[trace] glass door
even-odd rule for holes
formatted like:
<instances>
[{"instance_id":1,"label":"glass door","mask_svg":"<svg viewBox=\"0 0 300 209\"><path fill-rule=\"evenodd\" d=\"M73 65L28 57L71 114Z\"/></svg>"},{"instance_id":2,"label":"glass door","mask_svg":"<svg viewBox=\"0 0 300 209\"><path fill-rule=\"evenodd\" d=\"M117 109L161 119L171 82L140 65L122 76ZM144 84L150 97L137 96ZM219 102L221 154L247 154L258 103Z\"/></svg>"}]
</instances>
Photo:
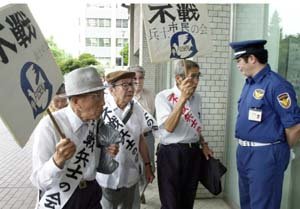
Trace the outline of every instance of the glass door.
<instances>
[{"instance_id":1,"label":"glass door","mask_svg":"<svg viewBox=\"0 0 300 209\"><path fill-rule=\"evenodd\" d=\"M269 17L269 22L268 47L270 55L269 54L270 60L269 61L273 69L278 69L278 73L287 79L294 86L297 96L299 106L300 102L300 28L297 22L299 19L299 11L295 8L288 6L288 4L274 2L270 4ZM300 181L296 178L300 176L300 146L299 144L291 150L291 159L290 164L285 174L285 177L281 209L298 209L300 204Z\"/></svg>"}]
</instances>

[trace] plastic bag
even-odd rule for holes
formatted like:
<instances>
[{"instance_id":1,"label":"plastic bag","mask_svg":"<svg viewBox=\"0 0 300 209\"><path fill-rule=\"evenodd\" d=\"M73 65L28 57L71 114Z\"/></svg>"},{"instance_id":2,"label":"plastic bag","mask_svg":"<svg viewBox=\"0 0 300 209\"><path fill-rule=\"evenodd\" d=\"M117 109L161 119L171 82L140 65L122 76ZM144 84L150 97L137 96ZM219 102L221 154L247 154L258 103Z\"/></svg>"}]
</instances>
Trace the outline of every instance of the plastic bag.
<instances>
[{"instance_id":1,"label":"plastic bag","mask_svg":"<svg viewBox=\"0 0 300 209\"><path fill-rule=\"evenodd\" d=\"M101 151L99 163L97 167L97 172L99 172L105 174L110 174L112 173L118 168L119 164L110 154L106 152L106 148L112 144L117 144L121 142L121 137L118 131L111 127L112 126L106 125L102 120L98 122L97 127L96 142L97 140L97 147L100 147Z\"/></svg>"}]
</instances>

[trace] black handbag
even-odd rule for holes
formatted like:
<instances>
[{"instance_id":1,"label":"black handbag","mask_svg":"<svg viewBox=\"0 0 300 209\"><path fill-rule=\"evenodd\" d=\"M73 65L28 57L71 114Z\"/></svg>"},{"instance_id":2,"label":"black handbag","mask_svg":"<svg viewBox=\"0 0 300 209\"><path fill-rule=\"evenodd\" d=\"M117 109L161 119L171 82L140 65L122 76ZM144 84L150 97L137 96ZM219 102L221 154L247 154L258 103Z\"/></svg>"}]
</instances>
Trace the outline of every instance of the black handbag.
<instances>
[{"instance_id":1,"label":"black handbag","mask_svg":"<svg viewBox=\"0 0 300 209\"><path fill-rule=\"evenodd\" d=\"M201 157L200 165L199 180L206 189L211 193L215 195L217 195L221 193L222 192L221 177L226 173L227 169L220 161L219 159L216 159L212 157L209 158L209 160L206 159L201 149L202 156Z\"/></svg>"}]
</instances>

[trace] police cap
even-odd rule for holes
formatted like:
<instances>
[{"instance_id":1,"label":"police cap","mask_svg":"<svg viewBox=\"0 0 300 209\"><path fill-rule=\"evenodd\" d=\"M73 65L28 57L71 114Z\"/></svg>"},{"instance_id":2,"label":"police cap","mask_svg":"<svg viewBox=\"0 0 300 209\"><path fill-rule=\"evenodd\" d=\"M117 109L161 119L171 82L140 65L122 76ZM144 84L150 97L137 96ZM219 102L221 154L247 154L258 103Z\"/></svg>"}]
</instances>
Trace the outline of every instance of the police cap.
<instances>
[{"instance_id":1,"label":"police cap","mask_svg":"<svg viewBox=\"0 0 300 209\"><path fill-rule=\"evenodd\" d=\"M258 53L265 50L264 47L264 45L268 42L265 40L246 40L248 41L233 42L229 43L230 47L234 50L234 59L237 59L242 56L252 54Z\"/></svg>"}]
</instances>

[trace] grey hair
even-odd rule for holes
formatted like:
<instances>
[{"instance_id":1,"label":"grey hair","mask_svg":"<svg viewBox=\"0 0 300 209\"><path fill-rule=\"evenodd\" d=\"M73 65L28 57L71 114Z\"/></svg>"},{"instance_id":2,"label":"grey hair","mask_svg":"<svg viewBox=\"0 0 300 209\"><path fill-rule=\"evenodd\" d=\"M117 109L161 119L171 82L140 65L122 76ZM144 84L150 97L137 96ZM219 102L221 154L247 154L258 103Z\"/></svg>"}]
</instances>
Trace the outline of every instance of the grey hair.
<instances>
[{"instance_id":1,"label":"grey hair","mask_svg":"<svg viewBox=\"0 0 300 209\"><path fill-rule=\"evenodd\" d=\"M185 65L187 69L187 71L188 71L193 68L198 68L199 70L199 66L196 62L189 60L177 60L179 61L175 62L174 67L174 72L175 76L178 75L184 75L185 73L184 65L184 61L185 61Z\"/></svg>"},{"instance_id":2,"label":"grey hair","mask_svg":"<svg viewBox=\"0 0 300 209\"><path fill-rule=\"evenodd\" d=\"M145 75L145 71L143 67L136 65L138 66L131 66L127 68L128 71L133 72L140 72L144 75L143 76Z\"/></svg>"}]
</instances>

